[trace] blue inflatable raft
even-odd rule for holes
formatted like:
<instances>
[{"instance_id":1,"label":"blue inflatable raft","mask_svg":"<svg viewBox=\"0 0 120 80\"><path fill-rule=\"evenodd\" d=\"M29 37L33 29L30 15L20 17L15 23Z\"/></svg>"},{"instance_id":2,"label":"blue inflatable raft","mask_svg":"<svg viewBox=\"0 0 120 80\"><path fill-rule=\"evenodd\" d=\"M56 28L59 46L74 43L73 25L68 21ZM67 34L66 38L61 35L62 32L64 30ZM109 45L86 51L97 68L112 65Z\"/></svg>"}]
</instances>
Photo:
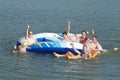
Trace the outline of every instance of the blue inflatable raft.
<instances>
[{"instance_id":1,"label":"blue inflatable raft","mask_svg":"<svg viewBox=\"0 0 120 80\"><path fill-rule=\"evenodd\" d=\"M62 37L63 38L61 34L53 33L40 33L38 34L34 34L33 37L39 42L37 43L32 44L28 46L27 45L26 51L29 52L45 53L51 53L55 52L63 54L67 52L67 51L71 51L71 52L75 53L74 50L73 50L71 45L70 44L70 43L74 43L74 44L77 50L78 49L81 53L83 46L83 44L81 44L78 42L64 41L62 41ZM18 43L22 43L20 44L25 45L26 42L25 37L23 37L19 39L18 42Z\"/></svg>"}]
</instances>

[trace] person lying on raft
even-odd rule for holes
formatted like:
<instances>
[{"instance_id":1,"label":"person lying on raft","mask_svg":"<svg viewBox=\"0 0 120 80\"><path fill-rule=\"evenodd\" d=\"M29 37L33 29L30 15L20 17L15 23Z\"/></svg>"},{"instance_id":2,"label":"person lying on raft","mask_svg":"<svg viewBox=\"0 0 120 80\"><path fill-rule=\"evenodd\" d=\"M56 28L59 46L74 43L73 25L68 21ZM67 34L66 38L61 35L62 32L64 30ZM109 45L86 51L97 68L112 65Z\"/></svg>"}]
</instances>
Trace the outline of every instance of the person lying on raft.
<instances>
[{"instance_id":1,"label":"person lying on raft","mask_svg":"<svg viewBox=\"0 0 120 80\"><path fill-rule=\"evenodd\" d=\"M69 20L68 22L68 30L63 32L63 34L62 32L63 37L62 41L72 41L71 38L72 40L70 33L70 26L71 22Z\"/></svg>"},{"instance_id":2,"label":"person lying on raft","mask_svg":"<svg viewBox=\"0 0 120 80\"><path fill-rule=\"evenodd\" d=\"M26 46L30 45L34 43L38 43L38 42L33 36L33 32L29 29L30 27L28 24L26 31L26 38L25 36L26 41L25 46Z\"/></svg>"},{"instance_id":3,"label":"person lying on raft","mask_svg":"<svg viewBox=\"0 0 120 80\"><path fill-rule=\"evenodd\" d=\"M82 30L81 34L77 34L69 35L66 33L67 38L67 42L68 40L70 41L77 42L81 42L79 43L85 44L94 33L94 30L92 30L92 33L88 35L88 31L84 30Z\"/></svg>"},{"instance_id":4,"label":"person lying on raft","mask_svg":"<svg viewBox=\"0 0 120 80\"><path fill-rule=\"evenodd\" d=\"M63 31L65 32L62 33L63 37L62 41L70 41L69 36L68 38L67 32Z\"/></svg>"},{"instance_id":5,"label":"person lying on raft","mask_svg":"<svg viewBox=\"0 0 120 80\"><path fill-rule=\"evenodd\" d=\"M94 30L93 29L91 34L90 35L88 31L84 30L82 30L79 42L83 44L87 44L85 43L90 39L88 38L92 38L90 37L94 34Z\"/></svg>"},{"instance_id":6,"label":"person lying on raft","mask_svg":"<svg viewBox=\"0 0 120 80\"><path fill-rule=\"evenodd\" d=\"M79 42L79 38L81 37L81 34L76 34L70 35L70 29L71 25L70 27L71 22L69 20L68 23L68 27L67 34L69 41L74 41L72 42L76 41L74 42Z\"/></svg>"},{"instance_id":7,"label":"person lying on raft","mask_svg":"<svg viewBox=\"0 0 120 80\"><path fill-rule=\"evenodd\" d=\"M70 34L70 26L71 22L69 20L68 22L68 28L66 32L65 30L62 34L63 36L63 40L61 41L74 41L72 42L77 41L78 43L79 37L78 36L80 35L76 34Z\"/></svg>"},{"instance_id":8,"label":"person lying on raft","mask_svg":"<svg viewBox=\"0 0 120 80\"><path fill-rule=\"evenodd\" d=\"M62 41L70 41L75 42L79 42L79 35L75 34L76 35L72 34L68 36L67 34L68 33L64 31L63 34L62 32L63 37Z\"/></svg>"},{"instance_id":9,"label":"person lying on raft","mask_svg":"<svg viewBox=\"0 0 120 80\"><path fill-rule=\"evenodd\" d=\"M80 33L82 34L70 34L70 29L71 25L70 27L71 22L69 20L68 22L68 26L67 33L65 30L63 33L63 38L64 36L63 41L68 41L79 42L80 39L80 43L84 44L86 41L91 35L92 34L93 35L94 34L94 30L93 29L91 34L90 35L88 31L84 30ZM89 35L90 36L87 35L88 33Z\"/></svg>"},{"instance_id":10,"label":"person lying on raft","mask_svg":"<svg viewBox=\"0 0 120 80\"><path fill-rule=\"evenodd\" d=\"M73 43L70 44L74 50L77 54L78 55L75 55L71 52L69 51L65 54L59 54L55 52L53 54L54 56L59 58L60 57L64 57L70 59L82 59L80 58L88 59L95 58L97 55L97 51L96 54L92 54L91 52L85 44L83 47L83 53L82 53L76 49Z\"/></svg>"}]
</instances>

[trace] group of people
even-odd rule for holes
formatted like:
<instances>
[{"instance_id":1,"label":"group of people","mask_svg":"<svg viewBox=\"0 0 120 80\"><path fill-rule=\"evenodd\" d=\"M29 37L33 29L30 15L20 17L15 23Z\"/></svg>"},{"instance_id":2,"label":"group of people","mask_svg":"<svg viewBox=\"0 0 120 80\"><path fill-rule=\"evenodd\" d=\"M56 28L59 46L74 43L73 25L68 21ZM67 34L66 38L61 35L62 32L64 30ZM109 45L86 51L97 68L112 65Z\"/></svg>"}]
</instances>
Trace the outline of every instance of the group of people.
<instances>
[{"instance_id":1,"label":"group of people","mask_svg":"<svg viewBox=\"0 0 120 80\"><path fill-rule=\"evenodd\" d=\"M104 50L99 42L98 43L97 36L94 36L94 32L95 33L93 29L91 34L90 35L88 31L84 30L80 33L82 34L77 34L73 35L75 34L70 34L70 20L68 23L68 31L67 32L63 32L63 41L69 41L76 42L76 41L80 43L81 44L83 44L83 52L82 53L76 49L74 43L72 43L70 44L75 52L78 54L76 55L75 55L71 52L69 51L65 54L61 54L54 52L54 54L53 52L54 56L59 57L65 57L69 59L78 59L82 58L89 59L96 57L101 51L105 51Z\"/></svg>"},{"instance_id":2,"label":"group of people","mask_svg":"<svg viewBox=\"0 0 120 80\"><path fill-rule=\"evenodd\" d=\"M65 41L78 42L84 45L83 47L83 51L82 53L76 49L74 43L72 43L70 44L75 52L78 54L76 55L75 55L71 52L69 51L65 54L61 55L61 54L54 52L54 54L53 52L54 56L59 57L67 57L69 59L77 59L85 57L83 58L88 59L93 57L91 51L92 50L97 50L98 52L103 51L102 47L98 41L96 36L93 36L92 37L92 41L91 39L90 41L91 35L88 35L88 32L85 30L82 31L81 34L70 34L70 21L68 21L68 30L67 32L63 32L63 37L62 41ZM38 43L36 39L34 38L32 34L34 33L29 29L31 27L28 25L26 30L26 34L25 38L26 40L26 44L24 45L20 43L17 44L17 47L15 44L12 50L13 53L20 52L25 53L26 51L26 47L34 43ZM92 34L93 35L94 35L94 31L93 29Z\"/></svg>"},{"instance_id":3,"label":"group of people","mask_svg":"<svg viewBox=\"0 0 120 80\"><path fill-rule=\"evenodd\" d=\"M82 53L76 49L74 43L72 43L70 44L75 52L78 54L76 55L75 56L72 52L68 51L66 54L62 54L62 55L58 53L54 52L54 54L53 52L54 56L59 57L65 57L69 59L78 59L82 58L89 59L93 58L97 56L96 53L98 54L99 53L102 51L104 51L101 45L98 41L96 36L92 36L92 41L89 36L88 38L87 35L87 34L85 30L83 32L82 30L81 36L78 37L77 35L77 38L75 40L77 39L77 43L78 42L81 44L83 44L83 52ZM63 41L71 41L71 37L69 40L69 36L64 32L65 38L64 36ZM95 54L92 54L92 52L95 52ZM74 39L73 35L72 36Z\"/></svg>"}]
</instances>

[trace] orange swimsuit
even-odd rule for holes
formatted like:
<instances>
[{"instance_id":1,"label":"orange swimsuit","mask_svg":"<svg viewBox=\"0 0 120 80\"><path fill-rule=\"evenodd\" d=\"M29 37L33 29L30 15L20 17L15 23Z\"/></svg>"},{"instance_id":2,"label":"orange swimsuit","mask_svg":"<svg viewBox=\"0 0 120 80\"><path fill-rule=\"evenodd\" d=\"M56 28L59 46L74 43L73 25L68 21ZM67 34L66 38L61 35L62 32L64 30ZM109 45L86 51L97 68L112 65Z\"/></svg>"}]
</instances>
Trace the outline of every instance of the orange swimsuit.
<instances>
[{"instance_id":1,"label":"orange swimsuit","mask_svg":"<svg viewBox=\"0 0 120 80\"><path fill-rule=\"evenodd\" d=\"M66 54L67 56L74 57L75 56L72 52L68 51Z\"/></svg>"}]
</instances>

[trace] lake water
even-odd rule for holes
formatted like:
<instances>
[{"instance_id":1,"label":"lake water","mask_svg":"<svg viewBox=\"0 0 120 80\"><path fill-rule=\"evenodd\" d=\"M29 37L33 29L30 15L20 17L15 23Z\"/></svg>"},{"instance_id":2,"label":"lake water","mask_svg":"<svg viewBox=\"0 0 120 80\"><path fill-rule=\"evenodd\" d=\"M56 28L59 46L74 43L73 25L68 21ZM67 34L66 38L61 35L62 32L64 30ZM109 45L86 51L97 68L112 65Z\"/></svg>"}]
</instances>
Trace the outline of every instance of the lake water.
<instances>
[{"instance_id":1,"label":"lake water","mask_svg":"<svg viewBox=\"0 0 120 80\"><path fill-rule=\"evenodd\" d=\"M13 45L17 40L20 37L25 36L26 25L28 24L32 27L31 28L34 33L47 32L55 32L60 33L66 30L67 30L67 21L71 20L71 32L74 33L79 33L84 29L91 31L93 28L96 32L97 37L98 35L98 40L99 40L103 47L103 48L111 50L115 47L116 47L120 48L120 4L119 6L120 0L0 0L0 79L3 80L120 80L120 51L110 51L106 53L99 55L96 59L86 60L69 60L62 58L56 58L51 54L38 53L18 54L13 54L10 52Z\"/></svg>"}]
</instances>

